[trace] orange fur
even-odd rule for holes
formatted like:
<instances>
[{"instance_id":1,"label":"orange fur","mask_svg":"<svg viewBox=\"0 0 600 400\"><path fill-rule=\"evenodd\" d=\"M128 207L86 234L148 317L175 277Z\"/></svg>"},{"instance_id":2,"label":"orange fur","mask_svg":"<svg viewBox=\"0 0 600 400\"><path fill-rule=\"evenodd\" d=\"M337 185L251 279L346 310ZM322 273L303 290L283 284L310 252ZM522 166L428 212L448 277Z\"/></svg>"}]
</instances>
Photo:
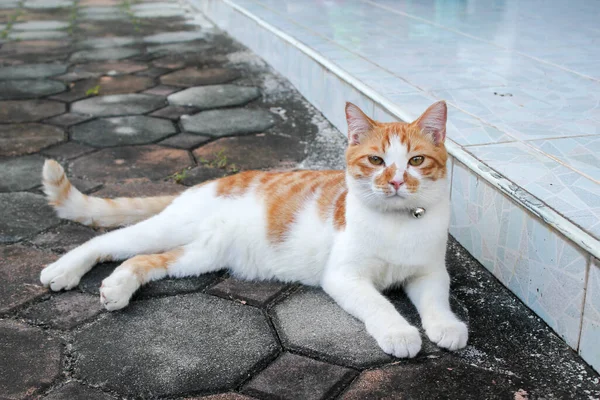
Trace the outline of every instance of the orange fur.
<instances>
[{"instance_id":1,"label":"orange fur","mask_svg":"<svg viewBox=\"0 0 600 400\"><path fill-rule=\"evenodd\" d=\"M148 280L148 276L153 270L160 269L167 270L169 266L175 262L183 253L181 247L167 252L159 254L139 255L125 261L119 268L126 268L136 275L140 283L146 283Z\"/></svg>"}]
</instances>

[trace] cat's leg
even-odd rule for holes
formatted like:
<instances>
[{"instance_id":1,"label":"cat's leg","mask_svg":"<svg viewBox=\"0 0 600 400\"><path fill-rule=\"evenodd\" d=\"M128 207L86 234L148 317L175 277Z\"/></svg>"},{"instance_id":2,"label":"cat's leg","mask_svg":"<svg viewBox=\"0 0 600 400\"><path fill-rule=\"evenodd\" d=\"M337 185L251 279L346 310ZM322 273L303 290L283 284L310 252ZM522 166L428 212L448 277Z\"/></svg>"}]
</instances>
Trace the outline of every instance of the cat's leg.
<instances>
[{"instance_id":1,"label":"cat's leg","mask_svg":"<svg viewBox=\"0 0 600 400\"><path fill-rule=\"evenodd\" d=\"M204 247L198 247L198 243L193 243L184 247L180 247L161 254L139 255L127 260L114 270L112 274L103 280L100 292L101 302L109 311L118 310L128 305L131 297L141 286L151 281L161 279L167 276L176 277L195 276L221 269L222 265L217 258L218 254L210 248Z\"/></svg>"},{"instance_id":2,"label":"cat's leg","mask_svg":"<svg viewBox=\"0 0 600 400\"><path fill-rule=\"evenodd\" d=\"M122 260L138 254L160 252L177 247L189 242L194 230L192 224L180 223L175 219L163 214L160 214L135 225L110 232L92 239L64 255L60 259L43 269L40 276L41 283L55 291L72 288L77 286L82 276L86 273L98 262L112 260Z\"/></svg>"},{"instance_id":3,"label":"cat's leg","mask_svg":"<svg viewBox=\"0 0 600 400\"><path fill-rule=\"evenodd\" d=\"M390 301L383 296L369 279L358 274L347 271L353 268L344 269L334 268L327 270L322 280L322 287L344 310L365 323L366 328L370 335L374 337L381 348L387 353L400 358L414 357L420 350L422 341L418 330L407 322L398 312Z\"/></svg>"},{"instance_id":4,"label":"cat's leg","mask_svg":"<svg viewBox=\"0 0 600 400\"><path fill-rule=\"evenodd\" d=\"M452 350L462 349L466 346L468 338L468 330L466 324L458 319L451 309L449 303L449 276L446 270L443 261L440 266L432 272L412 279L407 282L404 287L407 294L417 309L421 317L423 326L429 339L440 347Z\"/></svg>"}]
</instances>

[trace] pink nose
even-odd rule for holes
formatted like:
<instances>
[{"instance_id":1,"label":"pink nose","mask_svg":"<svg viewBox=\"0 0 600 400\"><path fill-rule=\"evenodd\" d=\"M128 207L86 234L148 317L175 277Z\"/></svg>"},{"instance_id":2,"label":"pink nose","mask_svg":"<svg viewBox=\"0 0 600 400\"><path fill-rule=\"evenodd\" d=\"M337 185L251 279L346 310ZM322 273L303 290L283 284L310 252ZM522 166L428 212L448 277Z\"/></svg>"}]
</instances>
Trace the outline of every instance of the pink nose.
<instances>
[{"instance_id":1,"label":"pink nose","mask_svg":"<svg viewBox=\"0 0 600 400\"><path fill-rule=\"evenodd\" d=\"M396 191L400 188L400 186L404 184L404 182L402 181L393 180L388 183L390 184L394 187Z\"/></svg>"}]
</instances>

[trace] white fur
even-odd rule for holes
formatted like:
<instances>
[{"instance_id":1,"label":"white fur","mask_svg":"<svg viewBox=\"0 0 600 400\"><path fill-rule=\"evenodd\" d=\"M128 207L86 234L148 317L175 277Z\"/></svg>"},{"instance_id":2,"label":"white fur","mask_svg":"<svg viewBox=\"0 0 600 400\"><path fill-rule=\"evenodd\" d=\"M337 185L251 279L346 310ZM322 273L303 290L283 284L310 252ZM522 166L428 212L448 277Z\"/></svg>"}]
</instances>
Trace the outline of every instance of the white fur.
<instances>
[{"instance_id":1,"label":"white fur","mask_svg":"<svg viewBox=\"0 0 600 400\"><path fill-rule=\"evenodd\" d=\"M450 310L448 298L449 280L444 261L449 219L448 187L445 181L422 181L420 190L414 195L402 188L392 197L383 193L374 193L373 180L357 181L348 175L347 182L349 189L346 208L346 228L340 231L334 229L332 221L323 221L318 214L316 198L308 199L282 244L274 244L268 240L264 202L254 188L239 198L217 198L214 183L190 189L181 195L161 213L133 226L120 229L95 238L72 251L42 271L41 282L54 290L69 289L77 285L81 277L100 259L124 259L137 254L157 253L183 246L183 255L168 267L167 275L178 277L196 275L228 267L234 275L244 279L273 279L321 286L348 312L364 322L369 333L374 337L385 352L400 357L414 357L420 350L421 340L418 330L409 324L380 292L385 288L402 285L420 313L428 337L440 346L453 350L464 347L468 337L466 325L459 321ZM102 301L109 310L123 308L140 284L128 271L117 269L102 285ZM408 167L408 154L399 141L393 141L384 159L404 169ZM407 211L412 207L424 207L427 211L423 218L416 220ZM147 279L158 279L166 275L159 273Z\"/></svg>"}]
</instances>

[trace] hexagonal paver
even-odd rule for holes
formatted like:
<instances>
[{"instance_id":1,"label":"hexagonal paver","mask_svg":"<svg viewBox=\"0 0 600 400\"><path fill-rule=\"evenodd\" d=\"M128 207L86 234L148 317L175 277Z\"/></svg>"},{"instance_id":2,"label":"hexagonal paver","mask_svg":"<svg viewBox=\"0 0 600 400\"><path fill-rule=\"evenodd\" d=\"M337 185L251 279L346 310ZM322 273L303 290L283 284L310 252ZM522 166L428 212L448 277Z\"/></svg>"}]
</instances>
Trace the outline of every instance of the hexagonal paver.
<instances>
[{"instance_id":1,"label":"hexagonal paver","mask_svg":"<svg viewBox=\"0 0 600 400\"><path fill-rule=\"evenodd\" d=\"M181 90L177 87L165 85L158 85L156 86L151 88L144 91L143 93L151 94L161 96L167 96L175 92Z\"/></svg>"},{"instance_id":2,"label":"hexagonal paver","mask_svg":"<svg viewBox=\"0 0 600 400\"><path fill-rule=\"evenodd\" d=\"M225 138L220 139L203 146L194 151L194 156L200 161L211 165L226 157L228 167L235 165L236 169L246 170L251 169L282 168L287 168L294 167L305 158L304 150L306 145L301 144L299 139L266 134L261 136L249 136Z\"/></svg>"},{"instance_id":3,"label":"hexagonal paver","mask_svg":"<svg viewBox=\"0 0 600 400\"><path fill-rule=\"evenodd\" d=\"M94 115L95 116L115 116L133 114L144 114L164 106L166 101L162 98L157 96L142 94L123 94L117 95L100 96L79 101L72 104L71 110L78 113Z\"/></svg>"},{"instance_id":4,"label":"hexagonal paver","mask_svg":"<svg viewBox=\"0 0 600 400\"><path fill-rule=\"evenodd\" d=\"M148 54L157 55L178 54L187 53L196 53L204 51L208 51L214 47L210 44L194 42L196 43L176 43L153 45L154 46L148 45L146 51Z\"/></svg>"},{"instance_id":5,"label":"hexagonal paver","mask_svg":"<svg viewBox=\"0 0 600 400\"><path fill-rule=\"evenodd\" d=\"M350 382L357 372L351 369L329 364L290 353L284 353L275 361L253 378L249 383L245 385L243 391L248 394L263 398L294 400L321 400L333 398L339 393L346 384Z\"/></svg>"},{"instance_id":6,"label":"hexagonal paver","mask_svg":"<svg viewBox=\"0 0 600 400\"><path fill-rule=\"evenodd\" d=\"M128 61L122 61L120 62L112 62L92 63L77 65L72 68L72 72L77 73L85 73L94 74L98 76L103 75L115 76L122 74L129 74L147 69L147 65Z\"/></svg>"},{"instance_id":7,"label":"hexagonal paver","mask_svg":"<svg viewBox=\"0 0 600 400\"><path fill-rule=\"evenodd\" d=\"M26 0L23 7L33 9L47 9L64 8L68 8L72 6L73 2L69 0Z\"/></svg>"},{"instance_id":8,"label":"hexagonal paver","mask_svg":"<svg viewBox=\"0 0 600 400\"><path fill-rule=\"evenodd\" d=\"M152 180L156 180L164 178L191 165L192 163L186 151L162 147L154 145L138 146L111 148L105 149L84 157L80 158L73 162L72 169L74 175L85 177L88 179L113 182L133 178L144 178Z\"/></svg>"},{"instance_id":9,"label":"hexagonal paver","mask_svg":"<svg viewBox=\"0 0 600 400\"><path fill-rule=\"evenodd\" d=\"M158 143L160 144L171 147L190 150L195 148L207 141L211 139L206 136L201 136L193 134L181 133L180 134L170 137Z\"/></svg>"},{"instance_id":10,"label":"hexagonal paver","mask_svg":"<svg viewBox=\"0 0 600 400\"><path fill-rule=\"evenodd\" d=\"M169 18L181 16L185 16L185 10L176 4L170 3L158 2L160 3L141 4L137 4L132 7L133 15L138 18Z\"/></svg>"},{"instance_id":11,"label":"hexagonal paver","mask_svg":"<svg viewBox=\"0 0 600 400\"><path fill-rule=\"evenodd\" d=\"M208 293L225 298L237 300L241 302L260 307L265 306L279 296L289 286L281 282L269 281L254 282L241 280L233 278L229 278L208 289Z\"/></svg>"},{"instance_id":12,"label":"hexagonal paver","mask_svg":"<svg viewBox=\"0 0 600 400\"><path fill-rule=\"evenodd\" d=\"M334 302L330 297L320 290L306 289L292 295L281 303L274 307L274 322L285 348L300 350L317 355L322 359L331 360L339 364L362 367L388 362L394 358L382 352L375 340L366 331L363 323L352 317Z\"/></svg>"},{"instance_id":13,"label":"hexagonal paver","mask_svg":"<svg viewBox=\"0 0 600 400\"><path fill-rule=\"evenodd\" d=\"M72 128L72 137L73 139L95 147L110 147L122 145L147 144L160 140L172 134L176 133L176 129L172 122L164 119L142 116L131 116L127 117L123 117L103 118L77 125Z\"/></svg>"},{"instance_id":14,"label":"hexagonal paver","mask_svg":"<svg viewBox=\"0 0 600 400\"><path fill-rule=\"evenodd\" d=\"M75 142L70 141L48 149L43 149L42 154L48 157L56 159L56 158L61 159L67 160L72 159L91 152L95 150L94 148L80 144Z\"/></svg>"},{"instance_id":15,"label":"hexagonal paver","mask_svg":"<svg viewBox=\"0 0 600 400\"><path fill-rule=\"evenodd\" d=\"M52 39L64 39L68 38L68 32L64 31L14 31L9 34L9 38L12 40L27 41L45 40ZM55 58L51 56L44 60L50 60Z\"/></svg>"},{"instance_id":16,"label":"hexagonal paver","mask_svg":"<svg viewBox=\"0 0 600 400\"><path fill-rule=\"evenodd\" d=\"M228 392L230 393L225 393L200 397L186 398L186 400L256 400L255 398L247 396L232 392Z\"/></svg>"},{"instance_id":17,"label":"hexagonal paver","mask_svg":"<svg viewBox=\"0 0 600 400\"><path fill-rule=\"evenodd\" d=\"M206 111L190 116L183 116L181 119L182 125L185 131L215 137L221 137L235 135L240 135L263 132L271 127L275 124L275 119L272 113L261 109L228 109L224 110L212 110Z\"/></svg>"},{"instance_id":18,"label":"hexagonal paver","mask_svg":"<svg viewBox=\"0 0 600 400\"><path fill-rule=\"evenodd\" d=\"M167 118L173 120L178 120L182 116L192 114L198 110L192 107L172 106L169 105L150 114L151 116L155 116L163 118Z\"/></svg>"},{"instance_id":19,"label":"hexagonal paver","mask_svg":"<svg viewBox=\"0 0 600 400\"><path fill-rule=\"evenodd\" d=\"M172 43L187 42L206 38L207 34L203 32L199 31L180 31L176 32L165 32L145 37L144 42L152 44L167 44Z\"/></svg>"},{"instance_id":20,"label":"hexagonal paver","mask_svg":"<svg viewBox=\"0 0 600 400\"><path fill-rule=\"evenodd\" d=\"M508 374L500 371L491 371L471 365L449 357L435 358L427 362L400 364L387 368L368 371L363 372L350 388L341 398L345 400L358 400L374 398L386 399L390 398L424 400L445 398L446 399L469 399L473 400L488 399L525 399L529 397L517 397L518 390L524 387L519 377L512 373Z\"/></svg>"},{"instance_id":21,"label":"hexagonal paver","mask_svg":"<svg viewBox=\"0 0 600 400\"><path fill-rule=\"evenodd\" d=\"M195 107L199 109L207 109L223 107L243 105L259 97L260 93L259 89L255 87L245 87L233 85L214 85L212 86L193 87L171 95L168 97L169 103L175 105Z\"/></svg>"},{"instance_id":22,"label":"hexagonal paver","mask_svg":"<svg viewBox=\"0 0 600 400\"><path fill-rule=\"evenodd\" d=\"M221 68L212 68L200 69L191 67L182 70L173 72L163 76L160 79L163 84L185 87L200 85L214 85L226 83L238 78L240 76L239 72L232 70Z\"/></svg>"},{"instance_id":23,"label":"hexagonal paver","mask_svg":"<svg viewBox=\"0 0 600 400\"><path fill-rule=\"evenodd\" d=\"M137 49L117 47L115 48L107 48L88 50L83 50L73 53L70 59L71 62L84 62L88 61L111 60L119 60L131 57L140 54L140 51Z\"/></svg>"},{"instance_id":24,"label":"hexagonal paver","mask_svg":"<svg viewBox=\"0 0 600 400\"><path fill-rule=\"evenodd\" d=\"M59 143L65 139L65 132L61 129L54 126L34 123L28 124L0 125L0 156L12 156L26 154L36 152L51 145Z\"/></svg>"},{"instance_id":25,"label":"hexagonal paver","mask_svg":"<svg viewBox=\"0 0 600 400\"><path fill-rule=\"evenodd\" d=\"M96 296L71 291L63 294L54 294L51 299L34 305L19 314L20 316L35 323L58 329L68 330L86 321L99 314L104 309Z\"/></svg>"},{"instance_id":26,"label":"hexagonal paver","mask_svg":"<svg viewBox=\"0 0 600 400\"><path fill-rule=\"evenodd\" d=\"M157 196L176 195L182 193L186 188L177 184L169 182L156 182L134 181L133 182L106 184L100 190L94 193L94 196L115 198L113 197L146 197Z\"/></svg>"},{"instance_id":27,"label":"hexagonal paver","mask_svg":"<svg viewBox=\"0 0 600 400\"><path fill-rule=\"evenodd\" d=\"M94 400L114 400L113 397L97 389L85 386L80 383L72 381L61 387L52 391L51 393L44 397L44 400L73 400L77 399Z\"/></svg>"},{"instance_id":28,"label":"hexagonal paver","mask_svg":"<svg viewBox=\"0 0 600 400\"><path fill-rule=\"evenodd\" d=\"M62 127L69 127L78 123L91 119L92 117L89 115L73 113L66 113L61 115L54 117L44 121L46 123Z\"/></svg>"},{"instance_id":29,"label":"hexagonal paver","mask_svg":"<svg viewBox=\"0 0 600 400\"><path fill-rule=\"evenodd\" d=\"M25 101L0 101L0 122L7 123L32 122L64 113L66 110L66 105L60 102L45 100L29 100Z\"/></svg>"},{"instance_id":30,"label":"hexagonal paver","mask_svg":"<svg viewBox=\"0 0 600 400\"><path fill-rule=\"evenodd\" d=\"M137 43L140 39L133 37L105 37L101 38L90 38L80 41L76 43L76 47L81 48L92 48L96 49L105 48L110 48L131 45Z\"/></svg>"},{"instance_id":31,"label":"hexagonal paver","mask_svg":"<svg viewBox=\"0 0 600 400\"><path fill-rule=\"evenodd\" d=\"M61 345L59 341L44 334L40 329L31 327L11 320L0 321L0 360L10 360L10 362L0 362L0 398L7 399L14 399L31 398L33 394L50 385L55 378L60 374L60 366L62 354Z\"/></svg>"},{"instance_id":32,"label":"hexagonal paver","mask_svg":"<svg viewBox=\"0 0 600 400\"><path fill-rule=\"evenodd\" d=\"M15 158L9 158L0 160L0 192L18 191L27 190L37 186L41 185L41 174L44 158L37 155L31 155Z\"/></svg>"},{"instance_id":33,"label":"hexagonal paver","mask_svg":"<svg viewBox=\"0 0 600 400\"><path fill-rule=\"evenodd\" d=\"M66 86L61 82L50 80L42 80L24 79L22 80L0 81L0 99L5 100L15 100L28 99L55 94L66 90Z\"/></svg>"},{"instance_id":34,"label":"hexagonal paver","mask_svg":"<svg viewBox=\"0 0 600 400\"><path fill-rule=\"evenodd\" d=\"M62 21L44 20L46 21L28 21L24 22L16 23L11 28L18 31L47 31L64 29L68 28L69 24L68 22Z\"/></svg>"},{"instance_id":35,"label":"hexagonal paver","mask_svg":"<svg viewBox=\"0 0 600 400\"><path fill-rule=\"evenodd\" d=\"M185 176L180 183L186 186L192 186L196 185L200 183L230 175L230 173L228 170L219 168L213 168L206 166L202 165L188 170L185 174Z\"/></svg>"},{"instance_id":36,"label":"hexagonal paver","mask_svg":"<svg viewBox=\"0 0 600 400\"><path fill-rule=\"evenodd\" d=\"M64 253L82 244L88 240L96 236L97 234L94 230L86 226L71 224L64 224L36 236L31 242L37 246L44 248L51 249L52 251Z\"/></svg>"},{"instance_id":37,"label":"hexagonal paver","mask_svg":"<svg viewBox=\"0 0 600 400\"><path fill-rule=\"evenodd\" d=\"M141 91L154 85L154 81L150 78L146 77L124 75L126 76L106 76L96 79L92 79L80 80L72 83L68 92L65 92L51 97L54 99L69 102L81 99L90 96L90 91L97 92L98 95L126 94Z\"/></svg>"},{"instance_id":38,"label":"hexagonal paver","mask_svg":"<svg viewBox=\"0 0 600 400\"><path fill-rule=\"evenodd\" d=\"M30 79L38 79L45 78L62 74L66 72L67 66L63 64L25 64L27 65L9 66L0 68L0 80Z\"/></svg>"},{"instance_id":39,"label":"hexagonal paver","mask_svg":"<svg viewBox=\"0 0 600 400\"><path fill-rule=\"evenodd\" d=\"M40 285L39 278L40 272L44 266L52 262L57 258L54 254L27 247L20 245L10 245L6 246L0 246L0 271L2 275L2 280L0 280L0 313L9 312L14 309L45 294L48 291Z\"/></svg>"},{"instance_id":40,"label":"hexagonal paver","mask_svg":"<svg viewBox=\"0 0 600 400\"><path fill-rule=\"evenodd\" d=\"M43 196L31 193L18 192L20 193L0 193L0 243L11 243L32 235L58 224L60 221L55 214Z\"/></svg>"},{"instance_id":41,"label":"hexagonal paver","mask_svg":"<svg viewBox=\"0 0 600 400\"><path fill-rule=\"evenodd\" d=\"M106 318L83 329L74 339L73 349L76 356L75 374L88 382L102 386L130 396L162 396L182 394L186 392L226 390L232 388L245 378L258 364L272 358L278 347L262 311L204 294L192 294L131 303L123 312L111 314Z\"/></svg>"}]
</instances>

